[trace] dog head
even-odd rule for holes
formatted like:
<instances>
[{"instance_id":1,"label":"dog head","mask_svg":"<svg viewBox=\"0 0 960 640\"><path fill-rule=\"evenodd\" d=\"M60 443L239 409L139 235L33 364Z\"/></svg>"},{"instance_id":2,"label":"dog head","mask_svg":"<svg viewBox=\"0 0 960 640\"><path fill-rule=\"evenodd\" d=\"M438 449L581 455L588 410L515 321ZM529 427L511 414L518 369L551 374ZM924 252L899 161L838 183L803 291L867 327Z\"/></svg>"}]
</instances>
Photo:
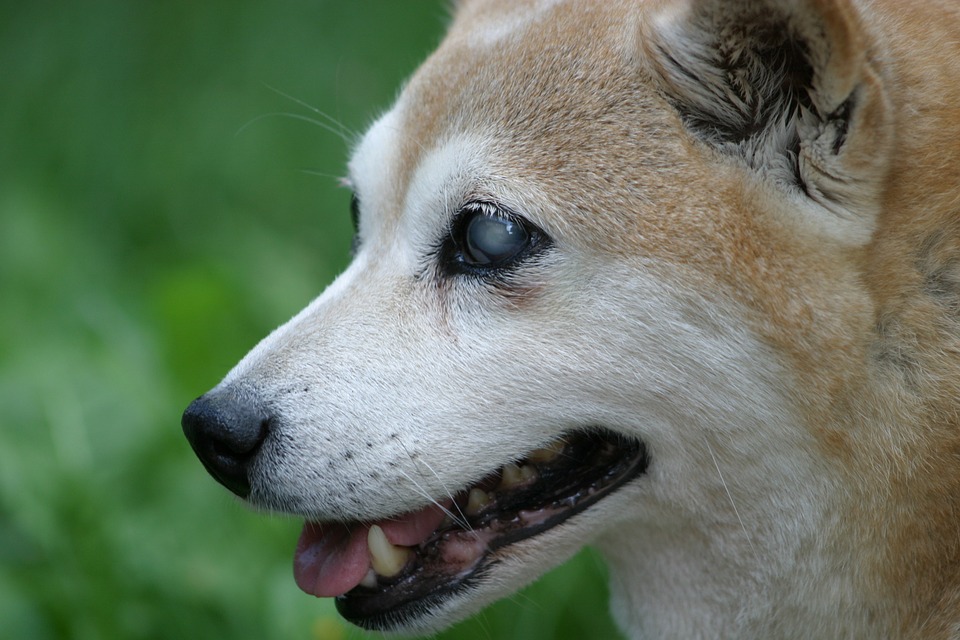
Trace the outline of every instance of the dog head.
<instances>
[{"instance_id":1,"label":"dog head","mask_svg":"<svg viewBox=\"0 0 960 640\"><path fill-rule=\"evenodd\" d=\"M216 388L193 403L183 418L187 436L214 477L256 506L304 517L307 523L297 551L297 580L311 594L335 596L345 617L370 628L430 631L511 592L592 541L618 561L612 573L628 595L614 594L627 627L638 609L692 619L694 610L763 593L765 577L795 571L799 549L810 546L837 504L831 416L865 374L853 364L863 357L862 328L871 324L871 306L857 264L876 227L891 155L891 109L860 18L849 2L818 0L500 1L461 1L446 39L359 143L348 168L358 235L353 263L317 300L255 347ZM667 599L713 587L712 602L680 605Z\"/></svg>"}]
</instances>

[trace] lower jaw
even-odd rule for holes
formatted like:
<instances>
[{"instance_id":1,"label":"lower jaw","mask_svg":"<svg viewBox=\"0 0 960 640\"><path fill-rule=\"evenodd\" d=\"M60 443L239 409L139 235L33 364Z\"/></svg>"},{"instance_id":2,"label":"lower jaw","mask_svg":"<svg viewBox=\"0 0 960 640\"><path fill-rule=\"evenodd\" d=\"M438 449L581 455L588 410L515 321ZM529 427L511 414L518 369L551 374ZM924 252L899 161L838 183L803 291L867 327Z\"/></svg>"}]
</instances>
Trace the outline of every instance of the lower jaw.
<instances>
[{"instance_id":1,"label":"lower jaw","mask_svg":"<svg viewBox=\"0 0 960 640\"><path fill-rule=\"evenodd\" d=\"M388 609L384 609L379 599L361 592L352 592L335 598L336 609L343 618L352 623L367 630L387 632L410 628L424 625L425 620L459 595L466 594L483 579L489 569L485 565L476 568L469 574L452 583L444 582L428 593L400 603Z\"/></svg>"}]
</instances>

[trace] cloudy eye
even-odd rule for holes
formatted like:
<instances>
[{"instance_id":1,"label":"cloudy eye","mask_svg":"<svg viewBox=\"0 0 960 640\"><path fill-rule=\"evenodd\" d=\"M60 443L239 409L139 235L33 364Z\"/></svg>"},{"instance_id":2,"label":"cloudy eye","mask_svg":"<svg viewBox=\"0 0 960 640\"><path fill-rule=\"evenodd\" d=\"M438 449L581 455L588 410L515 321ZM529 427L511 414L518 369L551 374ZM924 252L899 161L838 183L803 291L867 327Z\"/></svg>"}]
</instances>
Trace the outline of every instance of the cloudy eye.
<instances>
[{"instance_id":1,"label":"cloudy eye","mask_svg":"<svg viewBox=\"0 0 960 640\"><path fill-rule=\"evenodd\" d=\"M465 274L486 278L493 277L510 270L535 257L552 246L552 241L543 231L523 217L500 205L489 202L475 201L464 204L454 217L448 233L437 246L437 257L443 272L449 275Z\"/></svg>"},{"instance_id":2,"label":"cloudy eye","mask_svg":"<svg viewBox=\"0 0 960 640\"><path fill-rule=\"evenodd\" d=\"M482 207L481 210L472 213L467 221L464 229L463 256L464 260L473 266L488 267L504 264L522 252L530 243L530 234L517 219L496 212L486 211L487 207Z\"/></svg>"}]
</instances>

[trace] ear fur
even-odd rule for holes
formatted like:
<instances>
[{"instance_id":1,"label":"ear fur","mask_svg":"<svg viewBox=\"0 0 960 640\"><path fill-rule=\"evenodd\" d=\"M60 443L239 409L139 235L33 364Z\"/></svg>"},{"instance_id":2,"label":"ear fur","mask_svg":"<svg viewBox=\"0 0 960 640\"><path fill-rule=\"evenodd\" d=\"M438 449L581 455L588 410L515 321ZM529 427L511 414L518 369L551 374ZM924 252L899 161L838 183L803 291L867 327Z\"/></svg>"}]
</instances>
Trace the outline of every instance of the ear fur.
<instances>
[{"instance_id":1,"label":"ear fur","mask_svg":"<svg viewBox=\"0 0 960 640\"><path fill-rule=\"evenodd\" d=\"M642 43L665 94L679 112L687 129L701 140L785 185L798 189L834 214L871 223L876 213L892 143L890 110L879 75L870 63L870 39L851 0L664 0L643 25Z\"/></svg>"}]
</instances>

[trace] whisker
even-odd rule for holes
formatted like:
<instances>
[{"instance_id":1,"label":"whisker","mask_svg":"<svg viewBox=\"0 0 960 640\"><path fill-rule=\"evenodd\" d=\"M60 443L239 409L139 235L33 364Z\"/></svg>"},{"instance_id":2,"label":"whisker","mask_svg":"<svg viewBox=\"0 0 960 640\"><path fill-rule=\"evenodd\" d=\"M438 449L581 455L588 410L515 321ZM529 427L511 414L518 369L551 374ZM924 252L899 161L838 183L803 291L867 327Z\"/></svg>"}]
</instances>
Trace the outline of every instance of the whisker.
<instances>
[{"instance_id":1,"label":"whisker","mask_svg":"<svg viewBox=\"0 0 960 640\"><path fill-rule=\"evenodd\" d=\"M355 141L358 136L357 132L349 129L342 122L323 111L313 106L306 102L276 88L271 85L267 84L266 87L272 91L285 98L320 116L339 129L341 133L341 138L346 142L351 142L348 137Z\"/></svg>"},{"instance_id":2,"label":"whisker","mask_svg":"<svg viewBox=\"0 0 960 640\"><path fill-rule=\"evenodd\" d=\"M433 468L425 461L421 459L416 459L415 463L419 462L425 465L437 479L443 487L444 491L451 500L455 508L459 512L463 523L467 526L464 526L465 529L472 532L472 527L470 526L466 516L463 511L457 503L454 496L447 487L443 481Z\"/></svg>"},{"instance_id":3,"label":"whisker","mask_svg":"<svg viewBox=\"0 0 960 640\"><path fill-rule=\"evenodd\" d=\"M704 441L713 461L720 480L742 530L752 550L758 561L760 560L759 555L753 543L752 538L747 531L736 504L722 473L716 456L707 438L705 436Z\"/></svg>"},{"instance_id":4,"label":"whisker","mask_svg":"<svg viewBox=\"0 0 960 640\"><path fill-rule=\"evenodd\" d=\"M426 466L443 487L444 491L451 500L452 503L460 514L460 518L457 518L451 511L444 509L445 513L456 523L462 528L473 533L472 527L469 523L465 515L456 502L454 494L448 489L434 469L427 463L418 457L411 454L402 440L398 440L399 444L404 450L408 457L415 465L421 463ZM435 504L440 504L431 498Z\"/></svg>"},{"instance_id":5,"label":"whisker","mask_svg":"<svg viewBox=\"0 0 960 640\"><path fill-rule=\"evenodd\" d=\"M337 182L339 187L344 187L343 180L344 180L342 176L332 174L323 172L317 170L309 169L301 169L300 171L305 174L325 178L331 179Z\"/></svg>"},{"instance_id":6,"label":"whisker","mask_svg":"<svg viewBox=\"0 0 960 640\"><path fill-rule=\"evenodd\" d=\"M287 112L271 112L253 118L238 129L234 136L240 136L246 129L264 119L274 117L285 117L290 119L303 121L317 126L335 135L348 145L352 145L352 140L342 131L331 125L315 118L299 114Z\"/></svg>"},{"instance_id":7,"label":"whisker","mask_svg":"<svg viewBox=\"0 0 960 640\"><path fill-rule=\"evenodd\" d=\"M421 495L440 509L443 513L451 518L459 526L465 529L469 529L469 524L459 519L458 516L448 509L435 499L416 482L411 476L401 469L398 469L403 476L412 483L419 493Z\"/></svg>"}]
</instances>

